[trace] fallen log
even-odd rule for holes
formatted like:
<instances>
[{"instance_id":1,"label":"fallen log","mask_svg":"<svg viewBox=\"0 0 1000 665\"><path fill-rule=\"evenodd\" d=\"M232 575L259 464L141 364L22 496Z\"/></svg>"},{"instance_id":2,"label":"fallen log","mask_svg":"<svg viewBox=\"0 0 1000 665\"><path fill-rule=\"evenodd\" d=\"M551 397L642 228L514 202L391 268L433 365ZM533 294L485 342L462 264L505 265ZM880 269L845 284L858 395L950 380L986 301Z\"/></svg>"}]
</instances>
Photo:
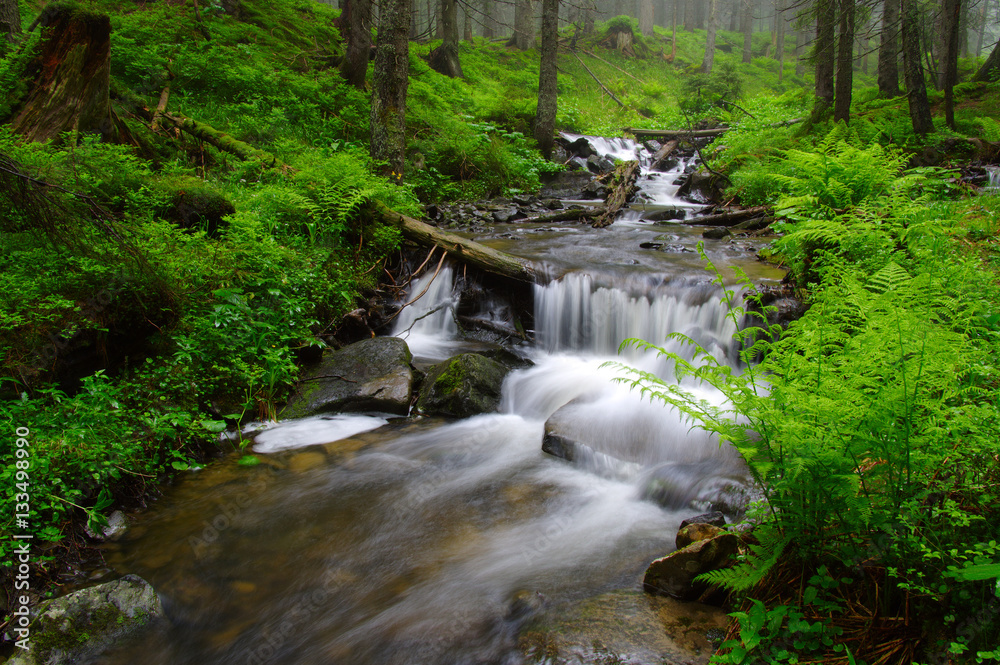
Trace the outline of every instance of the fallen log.
<instances>
[{"instance_id":1,"label":"fallen log","mask_svg":"<svg viewBox=\"0 0 1000 665\"><path fill-rule=\"evenodd\" d=\"M399 228L405 238L424 246L439 246L448 254L460 261L488 272L524 282L536 283L536 272L532 263L524 259L502 252L451 233L444 232L432 226L392 210L380 204L377 209L382 220Z\"/></svg>"},{"instance_id":2,"label":"fallen log","mask_svg":"<svg viewBox=\"0 0 1000 665\"><path fill-rule=\"evenodd\" d=\"M701 226L734 226L742 221L758 217L772 214L772 209L768 206L758 206L754 207L734 210L730 210L720 213L681 220L679 222L686 225Z\"/></svg>"},{"instance_id":3,"label":"fallen log","mask_svg":"<svg viewBox=\"0 0 1000 665\"><path fill-rule=\"evenodd\" d=\"M661 147L653 156L650 166L650 170L659 170L667 158L675 151L679 144L679 141L675 139L668 142Z\"/></svg>"},{"instance_id":4,"label":"fallen log","mask_svg":"<svg viewBox=\"0 0 1000 665\"><path fill-rule=\"evenodd\" d=\"M177 113L162 113L158 117L162 120L170 123L179 129L223 151L234 155L245 161L258 160L267 168L273 168L285 171L293 170L288 165L280 161L277 157L243 142L236 140L231 136L208 125Z\"/></svg>"},{"instance_id":5,"label":"fallen log","mask_svg":"<svg viewBox=\"0 0 1000 665\"><path fill-rule=\"evenodd\" d=\"M603 205L590 208L572 208L554 213L518 220L518 223L544 223L566 221L583 221L595 218L603 214L607 210Z\"/></svg>"},{"instance_id":6,"label":"fallen log","mask_svg":"<svg viewBox=\"0 0 1000 665\"><path fill-rule=\"evenodd\" d=\"M640 172L639 163L636 159L618 164L612 176L612 184L613 188L607 198L605 212L591 225L595 228L604 228L612 224L619 210L625 205L635 192L636 184Z\"/></svg>"},{"instance_id":7,"label":"fallen log","mask_svg":"<svg viewBox=\"0 0 1000 665\"><path fill-rule=\"evenodd\" d=\"M623 128L624 132L630 133L638 139L661 138L675 138L686 139L709 138L720 136L733 128L726 126L703 130L656 130L632 128ZM767 125L766 128L776 128L790 126L804 121L806 118L797 118L791 120Z\"/></svg>"}]
</instances>

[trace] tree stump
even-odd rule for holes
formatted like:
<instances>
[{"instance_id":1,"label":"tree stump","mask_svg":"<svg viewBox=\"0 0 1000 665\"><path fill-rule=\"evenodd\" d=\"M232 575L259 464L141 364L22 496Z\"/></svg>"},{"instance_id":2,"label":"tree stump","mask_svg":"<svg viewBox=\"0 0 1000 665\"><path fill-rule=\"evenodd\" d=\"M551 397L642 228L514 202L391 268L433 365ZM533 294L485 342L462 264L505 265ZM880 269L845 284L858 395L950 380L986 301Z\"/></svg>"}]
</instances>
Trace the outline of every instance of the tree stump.
<instances>
[{"instance_id":1,"label":"tree stump","mask_svg":"<svg viewBox=\"0 0 1000 665\"><path fill-rule=\"evenodd\" d=\"M117 142L128 141L129 134L123 123L115 115L110 102L110 20L108 16L87 12L57 3L45 9L40 21L44 29L38 56L26 67L25 74L32 82L29 95L12 122L12 129L32 141L44 141L57 138L62 132L73 131L101 134L103 140Z\"/></svg>"}]
</instances>

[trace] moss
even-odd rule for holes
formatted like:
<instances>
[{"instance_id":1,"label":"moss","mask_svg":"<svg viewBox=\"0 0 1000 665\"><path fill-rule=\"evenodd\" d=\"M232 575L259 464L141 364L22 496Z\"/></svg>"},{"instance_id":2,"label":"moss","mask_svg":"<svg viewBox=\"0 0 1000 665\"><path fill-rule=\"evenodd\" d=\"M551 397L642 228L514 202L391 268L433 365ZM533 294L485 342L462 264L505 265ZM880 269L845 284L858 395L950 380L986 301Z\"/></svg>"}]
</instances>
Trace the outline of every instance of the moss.
<instances>
[{"instance_id":1,"label":"moss","mask_svg":"<svg viewBox=\"0 0 1000 665\"><path fill-rule=\"evenodd\" d=\"M466 379L467 371L460 355L452 360L446 369L437 378L433 384L438 387L445 393L450 394L461 388Z\"/></svg>"},{"instance_id":2,"label":"moss","mask_svg":"<svg viewBox=\"0 0 1000 665\"><path fill-rule=\"evenodd\" d=\"M203 229L210 235L215 235L224 224L224 218L236 212L234 205L223 194L200 178L188 176L181 176L163 180L157 183L156 190L166 202L159 212L161 216L173 222L182 228L190 230Z\"/></svg>"},{"instance_id":3,"label":"moss","mask_svg":"<svg viewBox=\"0 0 1000 665\"><path fill-rule=\"evenodd\" d=\"M139 625L144 624L149 618L144 614L138 614L130 620L116 605L109 604L96 611L83 614L72 621L57 619L49 621L42 620L42 630L32 634L33 638L36 662L48 662L51 655L55 652L69 653L94 639L100 639L109 633L124 628L129 621Z\"/></svg>"}]
</instances>

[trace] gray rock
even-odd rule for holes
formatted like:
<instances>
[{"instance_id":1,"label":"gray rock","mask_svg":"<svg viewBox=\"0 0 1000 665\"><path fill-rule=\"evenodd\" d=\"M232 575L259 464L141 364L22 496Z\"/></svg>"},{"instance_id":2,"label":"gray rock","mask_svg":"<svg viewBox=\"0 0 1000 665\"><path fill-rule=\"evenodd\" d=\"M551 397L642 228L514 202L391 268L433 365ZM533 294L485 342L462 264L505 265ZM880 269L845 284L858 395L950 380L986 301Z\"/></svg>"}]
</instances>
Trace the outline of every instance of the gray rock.
<instances>
[{"instance_id":1,"label":"gray rock","mask_svg":"<svg viewBox=\"0 0 1000 665\"><path fill-rule=\"evenodd\" d=\"M587 169L594 173L608 173L614 169L614 163L608 158L592 154L592 155L587 158Z\"/></svg>"},{"instance_id":2,"label":"gray rock","mask_svg":"<svg viewBox=\"0 0 1000 665\"><path fill-rule=\"evenodd\" d=\"M696 523L714 525L712 526L723 527L726 525L726 520L725 516L722 512L716 511L717 512L704 513L686 519L681 522L680 527L682 529L687 525Z\"/></svg>"},{"instance_id":3,"label":"gray rock","mask_svg":"<svg viewBox=\"0 0 1000 665\"><path fill-rule=\"evenodd\" d=\"M164 617L164 612L156 591L144 580L132 574L112 582L80 590L40 605L30 626L30 649L26 652L21 650L8 661L8 665L58 665L91 661L111 647L136 634L150 623Z\"/></svg>"},{"instance_id":4,"label":"gray rock","mask_svg":"<svg viewBox=\"0 0 1000 665\"><path fill-rule=\"evenodd\" d=\"M650 592L664 594L683 600L696 600L708 589L708 585L694 580L698 575L728 566L739 548L739 539L734 534L722 533L714 537L699 541L652 562L647 569L643 581L644 589Z\"/></svg>"},{"instance_id":5,"label":"gray rock","mask_svg":"<svg viewBox=\"0 0 1000 665\"><path fill-rule=\"evenodd\" d=\"M507 209L498 210L492 213L492 219L498 223L506 223L518 218L519 211L515 208L505 208Z\"/></svg>"},{"instance_id":6,"label":"gray rock","mask_svg":"<svg viewBox=\"0 0 1000 665\"><path fill-rule=\"evenodd\" d=\"M417 409L425 414L463 418L496 410L500 403L502 383L510 370L503 365L478 354L467 353L453 357L433 367L428 371L417 402Z\"/></svg>"},{"instance_id":7,"label":"gray rock","mask_svg":"<svg viewBox=\"0 0 1000 665\"><path fill-rule=\"evenodd\" d=\"M730 230L726 227L712 227L705 230L702 234L703 237L707 239L721 239L730 235Z\"/></svg>"},{"instance_id":8,"label":"gray rock","mask_svg":"<svg viewBox=\"0 0 1000 665\"><path fill-rule=\"evenodd\" d=\"M359 411L371 411L403 415L407 415L413 392L414 374L410 363L412 356L404 340L393 337L378 337L359 342L327 354L321 362L300 384L298 393L280 414L281 419L298 418L330 412Z\"/></svg>"},{"instance_id":9,"label":"gray rock","mask_svg":"<svg viewBox=\"0 0 1000 665\"><path fill-rule=\"evenodd\" d=\"M101 527L100 534L91 529L89 524L85 525L85 531L88 536L93 539L102 541L109 540L116 540L122 536L128 529L127 519L122 511L116 509L107 519L107 524Z\"/></svg>"},{"instance_id":10,"label":"gray rock","mask_svg":"<svg viewBox=\"0 0 1000 665\"><path fill-rule=\"evenodd\" d=\"M678 550L682 549L693 543L708 539L716 536L723 532L721 528L709 524L697 523L690 523L679 529L675 539L675 543Z\"/></svg>"}]
</instances>

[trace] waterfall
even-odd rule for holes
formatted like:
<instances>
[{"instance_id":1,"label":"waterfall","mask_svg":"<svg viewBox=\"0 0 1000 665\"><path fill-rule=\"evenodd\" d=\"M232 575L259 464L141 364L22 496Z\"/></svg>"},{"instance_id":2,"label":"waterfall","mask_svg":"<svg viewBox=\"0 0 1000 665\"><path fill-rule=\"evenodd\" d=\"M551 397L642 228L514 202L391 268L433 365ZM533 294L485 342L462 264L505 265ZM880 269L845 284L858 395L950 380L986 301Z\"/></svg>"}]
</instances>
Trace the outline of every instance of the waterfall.
<instances>
[{"instance_id":1,"label":"waterfall","mask_svg":"<svg viewBox=\"0 0 1000 665\"><path fill-rule=\"evenodd\" d=\"M987 166L985 169L989 180L985 191L994 192L1000 191L1000 166Z\"/></svg>"},{"instance_id":2,"label":"waterfall","mask_svg":"<svg viewBox=\"0 0 1000 665\"><path fill-rule=\"evenodd\" d=\"M413 281L407 292L406 306L399 312L391 335L404 339L415 356L437 359L445 352L459 332L454 313L458 298L453 289L454 276L452 266L445 264L437 273L429 271Z\"/></svg>"}]
</instances>

